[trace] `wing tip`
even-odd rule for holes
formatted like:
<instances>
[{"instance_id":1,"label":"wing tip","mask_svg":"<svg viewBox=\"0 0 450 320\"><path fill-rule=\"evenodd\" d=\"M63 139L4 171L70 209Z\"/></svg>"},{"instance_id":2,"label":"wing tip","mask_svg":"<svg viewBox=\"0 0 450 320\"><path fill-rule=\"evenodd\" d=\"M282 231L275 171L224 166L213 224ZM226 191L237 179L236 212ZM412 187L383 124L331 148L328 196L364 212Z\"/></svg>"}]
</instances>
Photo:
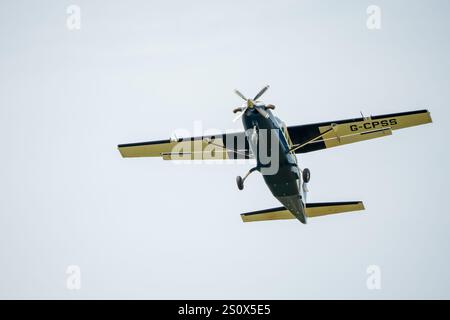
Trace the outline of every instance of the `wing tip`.
<instances>
[{"instance_id":1,"label":"wing tip","mask_svg":"<svg viewBox=\"0 0 450 320\"><path fill-rule=\"evenodd\" d=\"M119 144L118 146L117 144L117 148L122 158L126 158L126 154L125 154L123 149L123 145Z\"/></svg>"}]
</instances>

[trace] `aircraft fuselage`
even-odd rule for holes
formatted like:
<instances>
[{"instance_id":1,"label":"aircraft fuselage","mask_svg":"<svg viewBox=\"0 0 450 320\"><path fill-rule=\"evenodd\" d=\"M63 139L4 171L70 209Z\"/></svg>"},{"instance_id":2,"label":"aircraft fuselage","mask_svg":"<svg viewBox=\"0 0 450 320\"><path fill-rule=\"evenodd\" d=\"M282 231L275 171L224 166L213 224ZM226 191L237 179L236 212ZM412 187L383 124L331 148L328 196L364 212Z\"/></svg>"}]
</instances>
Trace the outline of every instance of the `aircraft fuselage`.
<instances>
[{"instance_id":1,"label":"aircraft fuselage","mask_svg":"<svg viewBox=\"0 0 450 320\"><path fill-rule=\"evenodd\" d=\"M282 123L274 116L270 110L265 110L269 115L268 119L264 117L254 109L248 109L242 117L243 124L246 132L250 147L256 159L258 171L262 174L266 184L274 196L299 220L303 223L306 223L306 216L300 190L301 175L297 164L297 160L295 154L289 151L291 147L289 143L289 138L283 129Z\"/></svg>"}]
</instances>

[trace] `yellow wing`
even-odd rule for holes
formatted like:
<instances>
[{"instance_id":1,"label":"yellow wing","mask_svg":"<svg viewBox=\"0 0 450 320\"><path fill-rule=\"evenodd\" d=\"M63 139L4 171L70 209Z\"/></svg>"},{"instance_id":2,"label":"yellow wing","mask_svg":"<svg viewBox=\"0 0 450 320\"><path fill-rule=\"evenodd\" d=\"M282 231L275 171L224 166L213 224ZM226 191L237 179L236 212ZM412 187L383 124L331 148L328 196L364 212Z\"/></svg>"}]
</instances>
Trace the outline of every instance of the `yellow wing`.
<instances>
[{"instance_id":1,"label":"yellow wing","mask_svg":"<svg viewBox=\"0 0 450 320\"><path fill-rule=\"evenodd\" d=\"M334 121L296 126L291 126L287 128L288 133L294 147L297 147L295 153L304 153L324 149L385 136L391 134L395 130L424 124L432 122L431 116L428 110L419 110L407 112L388 114L368 117Z\"/></svg>"},{"instance_id":2,"label":"yellow wing","mask_svg":"<svg viewBox=\"0 0 450 320\"><path fill-rule=\"evenodd\" d=\"M221 134L214 136L191 137L179 139L172 139L117 145L122 157L161 157L165 160L212 160L235 159L247 159L252 157L248 143L244 133L239 131L239 133Z\"/></svg>"}]
</instances>

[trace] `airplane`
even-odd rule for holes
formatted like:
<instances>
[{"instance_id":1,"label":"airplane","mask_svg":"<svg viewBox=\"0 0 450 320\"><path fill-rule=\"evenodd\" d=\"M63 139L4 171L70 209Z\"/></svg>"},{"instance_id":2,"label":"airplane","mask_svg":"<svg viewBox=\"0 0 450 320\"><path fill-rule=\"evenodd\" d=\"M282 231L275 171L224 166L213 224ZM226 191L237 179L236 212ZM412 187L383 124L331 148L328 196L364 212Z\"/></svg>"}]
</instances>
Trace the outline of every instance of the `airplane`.
<instances>
[{"instance_id":1,"label":"airplane","mask_svg":"<svg viewBox=\"0 0 450 320\"><path fill-rule=\"evenodd\" d=\"M207 136L188 137L117 145L122 157L161 157L165 160L193 160L256 159L256 166L249 170L244 177L238 176L236 180L239 191L243 189L245 181L252 172L259 171L262 175L267 186L273 195L283 206L275 208L240 214L243 222L295 219L306 225L308 218L340 213L365 210L363 201L308 203L306 199L311 174L308 168L301 169L298 164L296 154L301 154L391 135L393 130L430 123L432 122L429 110L420 110L341 120L291 126L287 125L273 114L274 105L264 103L258 99L268 90L269 86L265 86L251 99L247 98L239 90L234 91L245 103L232 111L239 114L234 120L242 119L245 132L224 133Z\"/></svg>"}]
</instances>

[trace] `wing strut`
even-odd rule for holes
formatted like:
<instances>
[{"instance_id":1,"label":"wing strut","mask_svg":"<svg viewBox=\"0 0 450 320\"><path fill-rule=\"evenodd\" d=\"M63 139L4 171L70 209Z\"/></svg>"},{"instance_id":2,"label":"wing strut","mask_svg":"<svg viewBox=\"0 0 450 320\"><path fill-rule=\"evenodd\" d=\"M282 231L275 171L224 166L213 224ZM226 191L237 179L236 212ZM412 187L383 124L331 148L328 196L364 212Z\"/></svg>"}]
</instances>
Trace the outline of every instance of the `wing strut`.
<instances>
[{"instance_id":1,"label":"wing strut","mask_svg":"<svg viewBox=\"0 0 450 320\"><path fill-rule=\"evenodd\" d=\"M217 144L211 141L211 139L207 138L203 140L209 145L213 145L229 152L233 153L237 155L241 155L241 156L245 157L248 156L244 153L240 152L236 150L233 150L224 146Z\"/></svg>"},{"instance_id":2,"label":"wing strut","mask_svg":"<svg viewBox=\"0 0 450 320\"><path fill-rule=\"evenodd\" d=\"M319 139L331 131L336 130L337 125L333 123L332 125L331 123L331 128L328 129L319 135L307 141L302 144L298 145L294 145L289 151L290 152L294 152L299 149Z\"/></svg>"}]
</instances>

